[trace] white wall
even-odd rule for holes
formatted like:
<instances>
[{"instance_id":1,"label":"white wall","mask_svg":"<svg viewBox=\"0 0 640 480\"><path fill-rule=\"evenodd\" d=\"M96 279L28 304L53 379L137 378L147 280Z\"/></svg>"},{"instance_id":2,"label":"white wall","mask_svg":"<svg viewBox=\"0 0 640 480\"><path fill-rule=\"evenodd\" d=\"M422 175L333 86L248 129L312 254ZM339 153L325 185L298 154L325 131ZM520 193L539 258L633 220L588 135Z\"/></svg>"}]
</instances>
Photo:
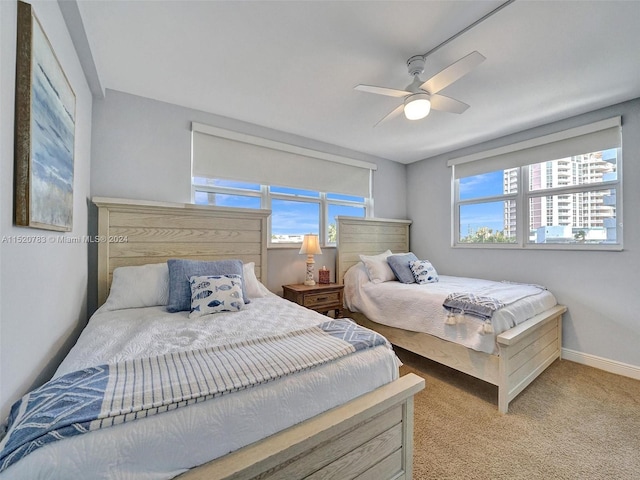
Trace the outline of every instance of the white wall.
<instances>
[{"instance_id":1,"label":"white wall","mask_svg":"<svg viewBox=\"0 0 640 480\"><path fill-rule=\"evenodd\" d=\"M9 12L5 15L1 4L0 6L0 159L5 158L5 148L6 142L5 121L9 117L4 113L9 107L9 102L6 100L10 97L8 89L5 93L4 86L7 80L10 80L10 76L4 74L5 68L3 68L4 62L4 50L1 46L6 44L8 40L6 30L11 30L3 27L3 18L14 19L13 15ZM5 201L4 191L5 183L0 180L0 222L3 216L2 212ZM1 406L5 403L3 393L3 375L0 362L0 403ZM2 363L2 308L0 307L0 361ZM0 161L0 179L5 177L5 173L4 162ZM0 424L4 422L5 414L5 409L0 407ZM2 305L2 275L0 274L0 306ZM2 271L2 248L0 243L0 272ZM0 229L2 224L0 223Z\"/></svg>"},{"instance_id":2,"label":"white wall","mask_svg":"<svg viewBox=\"0 0 640 480\"><path fill-rule=\"evenodd\" d=\"M87 266L87 244L13 244L5 242L0 244L0 363L0 417L4 420L12 403L32 388L48 380L86 322ZM13 142L17 4L13 1L0 1L0 102L1 106L0 157L0 228L2 237L13 236L39 236L56 237L63 236L79 237L87 234L92 104L92 98L57 2L43 1L31 1L33 7L76 94L76 114L73 231L66 234L13 226Z\"/></svg>"},{"instance_id":3,"label":"white wall","mask_svg":"<svg viewBox=\"0 0 640 480\"><path fill-rule=\"evenodd\" d=\"M274 130L200 111L107 89L105 99L95 101L93 109L93 131L91 185L91 195L175 202L191 202L191 176L190 158L192 121L267 138L287 143L371 162L379 166L374 175L374 191L375 213L377 217L404 218L406 214L406 169L404 165ZM298 253L298 249L270 249L268 256L268 278L266 284L269 289L277 293L281 292L281 285L304 280L304 260ZM335 269L335 249L326 248L316 259L316 265Z\"/></svg>"},{"instance_id":4,"label":"white wall","mask_svg":"<svg viewBox=\"0 0 640 480\"><path fill-rule=\"evenodd\" d=\"M429 159L408 166L408 217L412 219L411 236L412 250L421 258L430 258L439 273L538 283L544 285L557 296L559 302L568 306L563 325L563 347L590 356L600 357L640 368L640 296L637 291L640 280L640 188L640 135L640 98L632 101ZM623 156L624 252L552 251L480 249L451 248L451 170L445 166L448 159L489 149L603 119L622 114L623 126Z\"/></svg>"}]
</instances>

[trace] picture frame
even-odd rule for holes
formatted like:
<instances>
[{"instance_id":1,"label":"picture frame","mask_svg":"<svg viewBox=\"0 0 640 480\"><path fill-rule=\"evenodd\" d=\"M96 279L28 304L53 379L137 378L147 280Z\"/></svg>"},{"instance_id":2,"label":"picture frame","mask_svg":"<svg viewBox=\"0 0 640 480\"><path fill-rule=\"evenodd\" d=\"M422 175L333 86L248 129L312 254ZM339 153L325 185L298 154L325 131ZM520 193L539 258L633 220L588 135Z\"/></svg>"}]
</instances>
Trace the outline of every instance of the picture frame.
<instances>
[{"instance_id":1,"label":"picture frame","mask_svg":"<svg viewBox=\"0 0 640 480\"><path fill-rule=\"evenodd\" d=\"M14 220L15 225L58 231L71 231L73 226L73 199L76 97L48 39L30 4L18 0L15 109Z\"/></svg>"}]
</instances>

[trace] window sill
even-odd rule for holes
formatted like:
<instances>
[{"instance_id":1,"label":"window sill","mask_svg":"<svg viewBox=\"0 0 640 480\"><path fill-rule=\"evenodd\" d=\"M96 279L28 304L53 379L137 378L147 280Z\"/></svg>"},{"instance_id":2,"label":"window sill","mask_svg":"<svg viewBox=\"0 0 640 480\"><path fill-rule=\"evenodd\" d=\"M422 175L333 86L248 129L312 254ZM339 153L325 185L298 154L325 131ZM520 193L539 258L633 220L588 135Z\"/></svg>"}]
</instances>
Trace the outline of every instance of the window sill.
<instances>
[{"instance_id":1,"label":"window sill","mask_svg":"<svg viewBox=\"0 0 640 480\"><path fill-rule=\"evenodd\" d=\"M516 244L490 244L458 244L452 245L452 248L457 249L492 249L533 251L548 250L571 251L590 251L594 252L601 251L619 252L624 250L621 244L602 245L590 244L583 245L579 244L564 245L560 244L528 244L524 246Z\"/></svg>"}]
</instances>

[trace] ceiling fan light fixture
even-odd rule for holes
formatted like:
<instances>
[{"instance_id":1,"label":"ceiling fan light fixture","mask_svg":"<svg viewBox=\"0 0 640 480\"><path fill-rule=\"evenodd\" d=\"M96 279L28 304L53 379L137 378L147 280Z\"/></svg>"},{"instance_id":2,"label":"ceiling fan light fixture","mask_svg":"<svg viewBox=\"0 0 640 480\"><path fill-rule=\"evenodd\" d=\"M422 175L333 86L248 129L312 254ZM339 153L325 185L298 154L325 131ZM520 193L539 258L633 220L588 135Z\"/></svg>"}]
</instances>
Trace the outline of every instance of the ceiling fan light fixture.
<instances>
[{"instance_id":1,"label":"ceiling fan light fixture","mask_svg":"<svg viewBox=\"0 0 640 480\"><path fill-rule=\"evenodd\" d=\"M410 120L418 120L424 118L429 114L431 107L431 102L427 93L416 93L407 97L404 102L404 113L406 118Z\"/></svg>"}]
</instances>

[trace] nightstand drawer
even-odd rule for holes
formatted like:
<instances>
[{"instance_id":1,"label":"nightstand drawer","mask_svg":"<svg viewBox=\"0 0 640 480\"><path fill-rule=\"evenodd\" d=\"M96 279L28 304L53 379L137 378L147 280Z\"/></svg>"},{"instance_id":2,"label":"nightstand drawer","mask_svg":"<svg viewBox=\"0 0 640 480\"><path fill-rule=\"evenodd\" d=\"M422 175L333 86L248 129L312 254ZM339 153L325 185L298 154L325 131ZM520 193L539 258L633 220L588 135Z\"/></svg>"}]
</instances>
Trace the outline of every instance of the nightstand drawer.
<instances>
[{"instance_id":1,"label":"nightstand drawer","mask_svg":"<svg viewBox=\"0 0 640 480\"><path fill-rule=\"evenodd\" d=\"M341 305L341 292L325 292L327 293L309 294L304 295L304 307L315 308L328 305Z\"/></svg>"},{"instance_id":2,"label":"nightstand drawer","mask_svg":"<svg viewBox=\"0 0 640 480\"><path fill-rule=\"evenodd\" d=\"M341 317L343 305L343 290L344 286L340 284L319 284L313 285L291 284L282 286L284 298L314 311L327 314L333 310L335 318Z\"/></svg>"}]
</instances>

